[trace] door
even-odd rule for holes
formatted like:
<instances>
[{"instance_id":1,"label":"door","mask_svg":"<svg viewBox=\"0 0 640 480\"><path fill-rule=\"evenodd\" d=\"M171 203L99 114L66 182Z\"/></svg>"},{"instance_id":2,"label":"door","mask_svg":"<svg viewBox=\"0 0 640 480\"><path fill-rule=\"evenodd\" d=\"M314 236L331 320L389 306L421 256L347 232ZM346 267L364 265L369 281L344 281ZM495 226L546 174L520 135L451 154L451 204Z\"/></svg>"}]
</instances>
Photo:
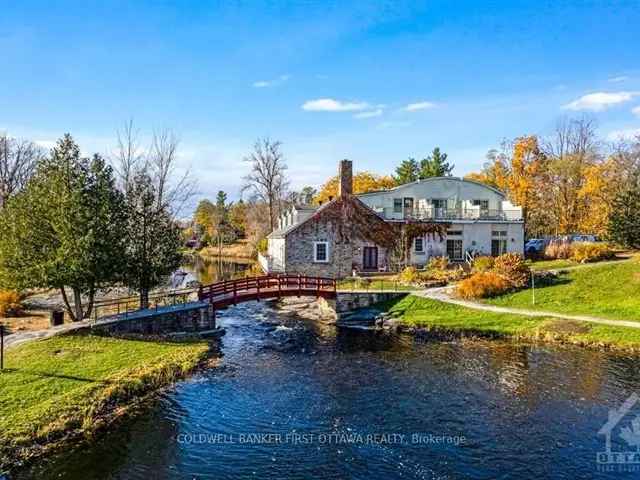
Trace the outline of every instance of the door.
<instances>
[{"instance_id":1,"label":"door","mask_svg":"<svg viewBox=\"0 0 640 480\"><path fill-rule=\"evenodd\" d=\"M414 215L413 214L414 199L410 197L405 197L403 201L403 218L410 218Z\"/></svg>"},{"instance_id":2,"label":"door","mask_svg":"<svg viewBox=\"0 0 640 480\"><path fill-rule=\"evenodd\" d=\"M363 247L363 270L377 270L378 266L378 247Z\"/></svg>"}]
</instances>

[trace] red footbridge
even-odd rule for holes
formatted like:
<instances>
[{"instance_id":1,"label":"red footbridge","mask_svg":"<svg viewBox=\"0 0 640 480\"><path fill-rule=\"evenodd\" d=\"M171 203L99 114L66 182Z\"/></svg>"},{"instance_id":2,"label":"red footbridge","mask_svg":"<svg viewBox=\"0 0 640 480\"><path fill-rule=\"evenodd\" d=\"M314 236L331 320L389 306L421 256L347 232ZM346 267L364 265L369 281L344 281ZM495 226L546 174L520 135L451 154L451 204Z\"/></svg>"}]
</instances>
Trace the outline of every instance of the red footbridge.
<instances>
[{"instance_id":1,"label":"red footbridge","mask_svg":"<svg viewBox=\"0 0 640 480\"><path fill-rule=\"evenodd\" d=\"M336 280L331 278L316 277L301 275L282 274L251 277L241 279L221 281L211 284L201 286L198 291L198 297L200 301L208 301L212 306L214 310L220 309L243 302L267 299L275 299L290 296L312 296L332 299L336 299Z\"/></svg>"}]
</instances>

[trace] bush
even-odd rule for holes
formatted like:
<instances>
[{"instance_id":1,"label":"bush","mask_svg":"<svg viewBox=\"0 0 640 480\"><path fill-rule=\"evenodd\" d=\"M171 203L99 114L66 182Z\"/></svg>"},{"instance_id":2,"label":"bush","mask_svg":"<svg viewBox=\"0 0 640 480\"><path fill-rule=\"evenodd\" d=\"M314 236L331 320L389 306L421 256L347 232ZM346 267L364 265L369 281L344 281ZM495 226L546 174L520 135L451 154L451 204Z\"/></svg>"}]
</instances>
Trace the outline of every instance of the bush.
<instances>
[{"instance_id":1,"label":"bush","mask_svg":"<svg viewBox=\"0 0 640 480\"><path fill-rule=\"evenodd\" d=\"M449 263L449 258L445 256L439 257L432 257L429 262L426 269L431 270L437 271L435 270L443 271L448 269Z\"/></svg>"},{"instance_id":2,"label":"bush","mask_svg":"<svg viewBox=\"0 0 640 480\"><path fill-rule=\"evenodd\" d=\"M523 257L521 255L514 253L506 253L495 258L492 272L503 277L505 279L515 288L522 288L528 285L531 272Z\"/></svg>"},{"instance_id":3,"label":"bush","mask_svg":"<svg viewBox=\"0 0 640 480\"><path fill-rule=\"evenodd\" d=\"M572 254L572 250L571 243L567 241L552 241L546 246L544 254L546 259L569 259Z\"/></svg>"},{"instance_id":4,"label":"bush","mask_svg":"<svg viewBox=\"0 0 640 480\"><path fill-rule=\"evenodd\" d=\"M511 289L513 285L502 276L494 272L478 272L468 278L461 281L457 286L456 292L461 298L470 299L486 298L496 296L505 293Z\"/></svg>"},{"instance_id":5,"label":"bush","mask_svg":"<svg viewBox=\"0 0 640 480\"><path fill-rule=\"evenodd\" d=\"M259 240L256 246L256 250L262 254L263 254L267 253L268 247L268 241L266 238L262 238L264 239Z\"/></svg>"},{"instance_id":6,"label":"bush","mask_svg":"<svg viewBox=\"0 0 640 480\"><path fill-rule=\"evenodd\" d=\"M419 273L415 267L409 266L404 269L398 274L397 279L400 283L405 284L414 284L418 282L421 278Z\"/></svg>"},{"instance_id":7,"label":"bush","mask_svg":"<svg viewBox=\"0 0 640 480\"><path fill-rule=\"evenodd\" d=\"M22 302L21 304L22 299L21 295L17 292L12 290L0 290L0 317L9 316L14 316L20 314L23 310Z\"/></svg>"},{"instance_id":8,"label":"bush","mask_svg":"<svg viewBox=\"0 0 640 480\"><path fill-rule=\"evenodd\" d=\"M614 251L607 243L581 242L576 242L572 244L572 249L571 259L577 262L581 263L594 262L602 260L609 259L614 257Z\"/></svg>"},{"instance_id":9,"label":"bush","mask_svg":"<svg viewBox=\"0 0 640 480\"><path fill-rule=\"evenodd\" d=\"M479 272L486 272L491 270L494 266L494 258L489 256L479 256L474 258L473 262L472 269L474 273Z\"/></svg>"}]
</instances>

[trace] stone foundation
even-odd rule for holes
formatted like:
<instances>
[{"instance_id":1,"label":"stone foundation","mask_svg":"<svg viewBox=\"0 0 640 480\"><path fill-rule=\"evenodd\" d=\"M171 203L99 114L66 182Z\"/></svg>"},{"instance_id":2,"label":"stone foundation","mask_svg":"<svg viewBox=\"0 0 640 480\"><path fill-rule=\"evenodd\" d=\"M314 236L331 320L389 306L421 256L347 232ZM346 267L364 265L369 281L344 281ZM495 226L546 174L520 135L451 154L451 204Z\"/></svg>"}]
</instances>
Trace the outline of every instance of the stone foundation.
<instances>
[{"instance_id":1,"label":"stone foundation","mask_svg":"<svg viewBox=\"0 0 640 480\"><path fill-rule=\"evenodd\" d=\"M128 316L122 316L98 322L90 327L94 331L111 334L136 334L159 335L171 333L194 333L209 332L216 329L215 314L209 304L204 302L193 302L187 304L156 310L151 309L135 312Z\"/></svg>"},{"instance_id":2,"label":"stone foundation","mask_svg":"<svg viewBox=\"0 0 640 480\"><path fill-rule=\"evenodd\" d=\"M366 308L378 303L394 299L400 299L407 295L407 292L338 292L336 300L331 300L319 299L318 301L322 309L334 312L337 317L344 313L356 310L360 308Z\"/></svg>"}]
</instances>

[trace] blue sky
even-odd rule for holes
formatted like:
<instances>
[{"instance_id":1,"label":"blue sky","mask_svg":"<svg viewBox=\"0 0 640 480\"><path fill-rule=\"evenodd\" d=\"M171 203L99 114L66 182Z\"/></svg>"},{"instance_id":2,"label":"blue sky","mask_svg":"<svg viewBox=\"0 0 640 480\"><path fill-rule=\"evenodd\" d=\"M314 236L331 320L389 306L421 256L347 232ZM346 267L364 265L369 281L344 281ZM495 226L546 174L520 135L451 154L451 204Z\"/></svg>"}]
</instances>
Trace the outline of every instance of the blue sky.
<instances>
[{"instance_id":1,"label":"blue sky","mask_svg":"<svg viewBox=\"0 0 640 480\"><path fill-rule=\"evenodd\" d=\"M181 166L189 166L199 179L201 196L213 196L220 187L236 199L247 167L241 160L258 136L282 140L293 186L317 185L335 172L338 159L351 158L357 169L390 174L397 163L408 156L423 157L437 145L449 154L458 176L480 168L487 150L498 145L502 139L530 133L548 134L561 115L593 115L604 138L640 130L640 1L503 1L356 2L98 2L3 2L0 24L0 46L3 56L0 78L0 129L48 145L65 132L72 132L86 152L107 153L114 144L115 130L132 117L146 140L153 128L170 127L181 136Z\"/></svg>"}]
</instances>

